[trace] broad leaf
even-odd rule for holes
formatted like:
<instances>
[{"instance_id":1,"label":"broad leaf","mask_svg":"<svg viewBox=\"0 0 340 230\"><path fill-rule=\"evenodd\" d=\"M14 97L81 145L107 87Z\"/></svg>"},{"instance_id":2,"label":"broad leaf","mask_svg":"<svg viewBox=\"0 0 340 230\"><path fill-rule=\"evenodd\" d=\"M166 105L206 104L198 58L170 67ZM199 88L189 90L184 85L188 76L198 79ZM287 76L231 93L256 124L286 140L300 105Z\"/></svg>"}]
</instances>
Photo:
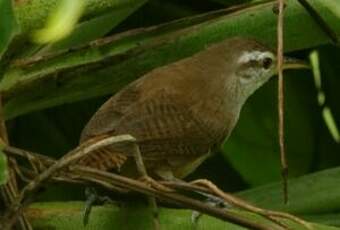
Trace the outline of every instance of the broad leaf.
<instances>
[{"instance_id":1,"label":"broad leaf","mask_svg":"<svg viewBox=\"0 0 340 230\"><path fill-rule=\"evenodd\" d=\"M197 17L186 19L158 27L126 33L106 40L99 41L96 47L92 46L74 52L68 53L32 64L21 60L19 66L8 71L0 88L4 92L8 103L4 106L5 118L10 118L39 109L113 93L131 81L154 68L193 54L208 44L233 36L246 36L254 37L270 45L275 44L276 36L276 16L272 11L273 3L267 3L239 10L237 12L221 11ZM328 41L324 34L318 29L314 22L301 6L295 0L291 0L286 11L285 32L285 41L287 51L299 49L305 49ZM338 18L334 15L325 10L322 14L327 21L332 22ZM340 24L336 24L335 30L340 36ZM316 0L313 4L318 5L320 0Z\"/></svg>"}]
</instances>

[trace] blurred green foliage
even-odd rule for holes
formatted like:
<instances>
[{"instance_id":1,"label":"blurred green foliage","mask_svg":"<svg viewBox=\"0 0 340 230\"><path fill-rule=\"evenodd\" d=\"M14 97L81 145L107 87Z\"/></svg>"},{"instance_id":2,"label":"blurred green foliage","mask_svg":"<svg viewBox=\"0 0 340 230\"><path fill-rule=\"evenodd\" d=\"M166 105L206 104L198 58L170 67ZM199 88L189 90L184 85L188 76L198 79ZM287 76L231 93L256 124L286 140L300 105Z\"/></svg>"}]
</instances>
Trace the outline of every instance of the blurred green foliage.
<instances>
[{"instance_id":1,"label":"blurred green foliage","mask_svg":"<svg viewBox=\"0 0 340 230\"><path fill-rule=\"evenodd\" d=\"M81 130L92 115L108 96L116 92L125 85L152 69L192 54L206 45L235 35L254 37L274 47L276 42L276 16L272 11L273 4L269 3L242 9L234 13L219 11L227 6L250 2L245 0L184 0L135 0L123 1L101 0L86 0L83 13L70 35L53 43L36 45L31 40L31 36L37 29L41 29L49 16L55 11L58 0L48 1L37 0L25 1L14 1L0 0L0 72L1 76L0 89L4 97L4 110L11 144L18 147L58 158L77 145ZM277 186L268 190L261 190L273 182L277 182L281 179L277 135L277 80L273 79L250 98L243 109L237 126L229 140L221 147L221 153L208 160L188 179L199 178L208 178L227 191L242 191L249 189L255 202L260 203L272 194L275 199L268 201L275 207L279 206L279 191ZM296 177L340 165L340 145L333 140L322 117L322 109L317 102L317 93L311 71L291 71L285 73L286 95L286 140L290 177ZM340 126L339 90L340 56L339 48L330 44L329 40L296 0L287 0L285 28L285 47L289 55L307 59L311 50L319 50L322 87L326 99L325 104L331 109L336 123ZM42 193L41 200L66 200L83 199L82 190L64 185L52 186ZM310 0L313 5L325 19L340 38L340 25L337 14L332 12L322 0ZM319 174L318 181L322 181L322 188L336 189L339 185L333 180L327 180L328 174ZM0 184L5 173L4 156L0 152ZM325 210L330 213L340 206L331 199L322 205L333 208ZM308 213L308 195L301 205L306 208L302 214ZM308 186L303 186L303 181L293 182L308 190ZM112 36L112 40L99 40L105 36Z\"/></svg>"},{"instance_id":2,"label":"blurred green foliage","mask_svg":"<svg viewBox=\"0 0 340 230\"><path fill-rule=\"evenodd\" d=\"M18 25L15 17L13 8L12 1L0 0L0 61L1 59L0 66L0 74L2 73L8 62L5 60L6 56L5 54L7 50L10 43L14 37L19 31ZM6 157L2 151L0 151L0 185L6 182L8 174Z\"/></svg>"},{"instance_id":3,"label":"blurred green foliage","mask_svg":"<svg viewBox=\"0 0 340 230\"><path fill-rule=\"evenodd\" d=\"M6 157L2 151L0 151L0 185L1 185L7 182L8 176L7 165L7 161Z\"/></svg>"},{"instance_id":4,"label":"blurred green foliage","mask_svg":"<svg viewBox=\"0 0 340 230\"><path fill-rule=\"evenodd\" d=\"M2 0L0 2L0 26L1 30L0 37L0 59L4 53L7 49L9 44L13 38L14 36L18 31L18 25L16 19L14 15L14 9L13 11L12 1Z\"/></svg>"},{"instance_id":5,"label":"blurred green foliage","mask_svg":"<svg viewBox=\"0 0 340 230\"><path fill-rule=\"evenodd\" d=\"M55 9L51 12L46 20L45 27L33 32L32 40L37 43L54 43L70 35L82 14L84 7L84 1L80 0L66 1L68 0L61 0L57 5Z\"/></svg>"}]
</instances>

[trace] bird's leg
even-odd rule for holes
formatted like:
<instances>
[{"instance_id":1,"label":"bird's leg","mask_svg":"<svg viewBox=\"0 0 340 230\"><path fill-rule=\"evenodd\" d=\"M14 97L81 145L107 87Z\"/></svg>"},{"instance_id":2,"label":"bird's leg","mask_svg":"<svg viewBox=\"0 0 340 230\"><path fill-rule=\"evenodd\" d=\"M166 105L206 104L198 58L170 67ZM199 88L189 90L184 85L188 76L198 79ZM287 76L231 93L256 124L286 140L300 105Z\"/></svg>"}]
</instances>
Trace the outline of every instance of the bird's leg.
<instances>
[{"instance_id":1,"label":"bird's leg","mask_svg":"<svg viewBox=\"0 0 340 230\"><path fill-rule=\"evenodd\" d=\"M158 183L148 176L142 157L140 151L139 146L135 143L133 143L133 154L138 172L144 181L151 185L151 186L155 187L155 183L157 185L156 189L158 185L163 186ZM160 230L161 228L160 229L159 213L156 200L154 196L148 196L147 199L152 212L153 228L155 230Z\"/></svg>"},{"instance_id":2,"label":"bird's leg","mask_svg":"<svg viewBox=\"0 0 340 230\"><path fill-rule=\"evenodd\" d=\"M221 198L202 192L198 192L198 191L196 192L205 197L206 197L205 203L214 207L220 208L227 209L231 207L231 205ZM191 219L192 223L195 225L197 224L200 218L203 214L201 212L193 210L195 211L192 212Z\"/></svg>"},{"instance_id":3,"label":"bird's leg","mask_svg":"<svg viewBox=\"0 0 340 230\"><path fill-rule=\"evenodd\" d=\"M85 189L85 194L86 198L84 212L83 221L83 225L85 226L87 225L89 221L89 217L94 203L98 200L98 196L96 190L94 188L90 188L88 187L86 188Z\"/></svg>"},{"instance_id":4,"label":"bird's leg","mask_svg":"<svg viewBox=\"0 0 340 230\"><path fill-rule=\"evenodd\" d=\"M230 205L226 203L223 199L204 192L198 191L194 192L200 195L201 195L206 198L206 203L210 205L215 207L226 208L230 207ZM185 181L175 177L172 172L171 169L163 168L161 170L157 170L156 173L157 175L166 181L173 182L180 184L182 183L184 184L188 184ZM198 211L193 211L191 216L191 220L192 224L196 226L197 222L198 224L199 219L202 215L202 213Z\"/></svg>"},{"instance_id":5,"label":"bird's leg","mask_svg":"<svg viewBox=\"0 0 340 230\"><path fill-rule=\"evenodd\" d=\"M149 185L149 186L161 191L167 192L171 192L174 191L159 183L149 176L148 176L145 165L144 164L139 148L137 144L133 144L133 157L134 157L138 173L140 174L140 181L142 181Z\"/></svg>"}]
</instances>

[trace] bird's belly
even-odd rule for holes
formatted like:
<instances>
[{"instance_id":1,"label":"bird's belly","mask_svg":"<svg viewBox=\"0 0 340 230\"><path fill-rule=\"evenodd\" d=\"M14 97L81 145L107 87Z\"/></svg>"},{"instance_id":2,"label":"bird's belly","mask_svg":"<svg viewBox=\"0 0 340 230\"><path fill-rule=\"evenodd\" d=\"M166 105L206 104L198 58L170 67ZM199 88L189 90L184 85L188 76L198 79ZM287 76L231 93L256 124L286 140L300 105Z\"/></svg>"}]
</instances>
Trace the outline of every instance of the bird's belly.
<instances>
[{"instance_id":1,"label":"bird's belly","mask_svg":"<svg viewBox=\"0 0 340 230\"><path fill-rule=\"evenodd\" d=\"M205 154L197 157L195 158L188 159L184 161L180 162L183 163L179 165L173 169L173 174L175 178L179 178L179 179L183 178L187 176L194 171L199 166L210 156L210 152L209 152ZM168 163L171 164L171 162Z\"/></svg>"},{"instance_id":2,"label":"bird's belly","mask_svg":"<svg viewBox=\"0 0 340 230\"><path fill-rule=\"evenodd\" d=\"M172 180L175 178L180 179L184 178L194 171L202 162L210 156L210 153L199 156L184 156L170 157L167 159L143 159L143 162L147 171L148 175L155 178L160 178L164 180ZM136 178L140 177L136 167L136 163L132 157L122 165L120 173L125 176Z\"/></svg>"}]
</instances>

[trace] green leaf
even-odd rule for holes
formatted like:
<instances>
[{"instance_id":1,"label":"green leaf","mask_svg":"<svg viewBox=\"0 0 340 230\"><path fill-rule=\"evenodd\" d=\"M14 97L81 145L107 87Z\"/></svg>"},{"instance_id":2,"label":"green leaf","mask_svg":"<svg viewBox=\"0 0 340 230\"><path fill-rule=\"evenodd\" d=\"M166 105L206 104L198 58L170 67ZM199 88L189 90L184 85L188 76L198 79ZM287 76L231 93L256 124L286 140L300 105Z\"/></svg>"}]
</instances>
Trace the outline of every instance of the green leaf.
<instances>
[{"instance_id":1,"label":"green leaf","mask_svg":"<svg viewBox=\"0 0 340 230\"><path fill-rule=\"evenodd\" d=\"M0 185L4 184L4 182L5 184L8 178L7 163L7 162L5 154L1 151L0 152Z\"/></svg>"},{"instance_id":2,"label":"green leaf","mask_svg":"<svg viewBox=\"0 0 340 230\"><path fill-rule=\"evenodd\" d=\"M74 229L103 230L115 228L121 228L123 225L125 230L136 229L136 225L140 229L152 229L152 225L151 214L146 207L134 205L118 207L111 205L99 206L93 207L88 225L84 228L82 223L84 203L78 202L69 202L65 203L51 202L46 203L37 203L28 208L26 214L32 221L33 227L41 229L47 228L69 230ZM161 208L159 216L161 227L168 230L187 229L193 229L202 230L215 229L244 230L245 228L205 215L201 217L195 227L191 220L192 210L179 209ZM237 216L249 219L257 223L265 225L269 228L272 226L270 222L257 215L247 212L237 210L232 208L228 211ZM340 228L323 225L313 224L313 229L318 230L335 230ZM290 221L282 220L292 229L297 230L303 230L306 228Z\"/></svg>"},{"instance_id":3,"label":"green leaf","mask_svg":"<svg viewBox=\"0 0 340 230\"><path fill-rule=\"evenodd\" d=\"M10 0L0 0L0 52L0 60L4 53L7 49L10 42L19 29L16 20L12 7L12 1Z\"/></svg>"},{"instance_id":4,"label":"green leaf","mask_svg":"<svg viewBox=\"0 0 340 230\"><path fill-rule=\"evenodd\" d=\"M13 14L12 1L10 0L0 0L0 60L7 49L11 41L19 29L16 20L14 13ZM7 162L5 154L0 150L0 185L6 183L7 179L8 179Z\"/></svg>"},{"instance_id":5,"label":"green leaf","mask_svg":"<svg viewBox=\"0 0 340 230\"><path fill-rule=\"evenodd\" d=\"M254 37L270 45L276 44L276 16L272 11L273 3L267 3L243 9L233 13L226 10L185 19L161 26L138 31L132 31L112 38L112 42L100 41L97 47L91 46L74 52L68 53L29 65L22 64L21 66L8 71L3 82L0 86L1 90L5 92L7 103L4 108L4 112L7 119L36 110L107 94L111 94L133 80L154 68L193 54L203 48L208 44L233 36L246 36ZM301 6L296 0L287 1L289 6L286 11L285 29L285 47L288 51L308 48L328 42L327 38ZM340 26L335 16L328 11L319 11L328 23L333 23L335 32L340 36ZM321 0L316 0L312 3L319 7Z\"/></svg>"},{"instance_id":6,"label":"green leaf","mask_svg":"<svg viewBox=\"0 0 340 230\"><path fill-rule=\"evenodd\" d=\"M61 0L51 0L47 1L37 0L30 0L28 1L18 1L15 5L15 11L20 25L23 33L27 33L32 31L43 27L48 17L58 4ZM87 0L83 0L85 7L83 16L87 18L87 19L96 17L104 14L111 10L125 6L127 7L131 4L136 4L136 2L141 2L142 0Z\"/></svg>"},{"instance_id":7,"label":"green leaf","mask_svg":"<svg viewBox=\"0 0 340 230\"><path fill-rule=\"evenodd\" d=\"M340 227L340 213L336 212L332 212L334 213L324 213L309 215L303 215L303 218L312 222L315 222L327 225L335 226Z\"/></svg>"},{"instance_id":8,"label":"green leaf","mask_svg":"<svg viewBox=\"0 0 340 230\"><path fill-rule=\"evenodd\" d=\"M54 44L49 48L48 48L47 52L66 49L74 46L78 46L85 43L93 40L106 34L118 25L131 14L134 12L146 2L145 0L137 0L134 4L124 5L117 7L110 11L84 21L78 23L74 29L71 35L64 39Z\"/></svg>"},{"instance_id":9,"label":"green leaf","mask_svg":"<svg viewBox=\"0 0 340 230\"><path fill-rule=\"evenodd\" d=\"M331 213L340 209L340 167L328 169L294 179L289 179L289 200L288 204L283 204L282 183L274 183L261 186L238 193L238 196L254 204L264 208L278 210L298 214L310 214Z\"/></svg>"},{"instance_id":10,"label":"green leaf","mask_svg":"<svg viewBox=\"0 0 340 230\"><path fill-rule=\"evenodd\" d=\"M56 7L50 14L48 18L44 28L34 31L32 38L34 42L39 43L48 43L55 42L59 40L64 38L70 34L81 16L84 8L84 4L83 0L74 0L70 1L66 0L62 0L58 2Z\"/></svg>"},{"instance_id":11,"label":"green leaf","mask_svg":"<svg viewBox=\"0 0 340 230\"><path fill-rule=\"evenodd\" d=\"M332 0L325 0L321 3L323 3L324 7L328 8L329 10L333 12L333 14L337 16L340 21L340 4L339 4L336 2Z\"/></svg>"}]
</instances>

